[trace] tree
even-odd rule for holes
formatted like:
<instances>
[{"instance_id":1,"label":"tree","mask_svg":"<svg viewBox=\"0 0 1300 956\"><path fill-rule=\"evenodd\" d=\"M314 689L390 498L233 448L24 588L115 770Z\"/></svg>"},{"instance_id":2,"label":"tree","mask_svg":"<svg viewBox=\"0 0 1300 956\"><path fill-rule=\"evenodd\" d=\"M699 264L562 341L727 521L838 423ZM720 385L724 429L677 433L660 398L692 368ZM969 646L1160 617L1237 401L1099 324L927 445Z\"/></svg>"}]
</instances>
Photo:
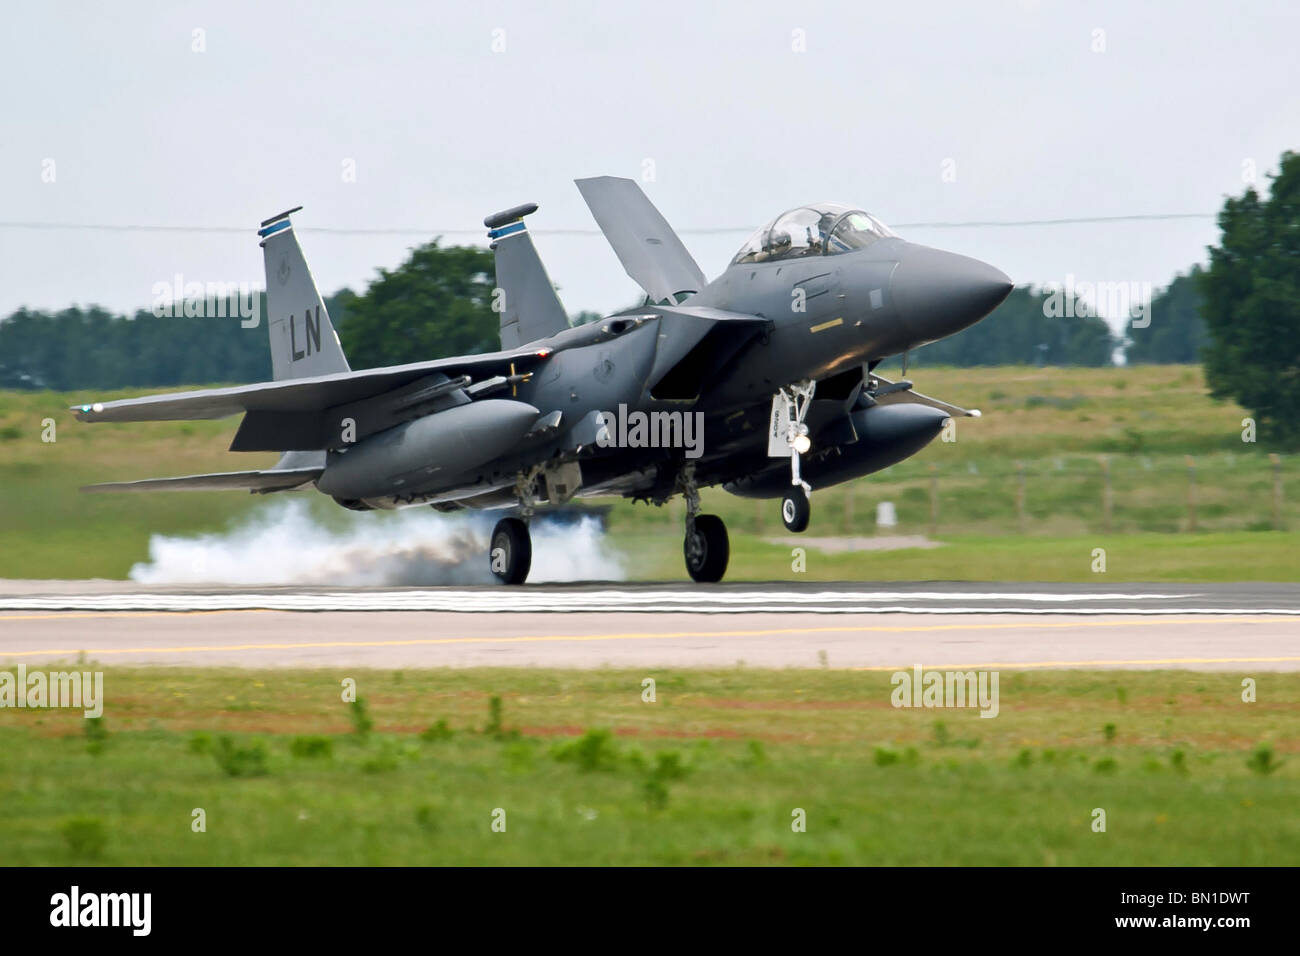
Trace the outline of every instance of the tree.
<instances>
[{"instance_id":1,"label":"tree","mask_svg":"<svg viewBox=\"0 0 1300 956\"><path fill-rule=\"evenodd\" d=\"M358 369L393 365L463 354L480 353L499 349L499 314L493 310L494 260L491 251L465 246L440 247L437 239L413 250L407 260L395 270L379 269L379 276L362 295L341 295L340 304L345 317L338 331L351 367Z\"/></svg>"},{"instance_id":2,"label":"tree","mask_svg":"<svg viewBox=\"0 0 1300 956\"><path fill-rule=\"evenodd\" d=\"M1209 247L1210 264L1198 281L1205 302L1204 316L1213 343L1204 353L1205 371L1214 397L1234 399L1254 414L1260 433L1288 445L1300 445L1300 153L1284 152L1278 173L1271 177L1271 196L1263 200L1252 185L1240 198L1227 197L1218 219L1221 235L1220 245Z\"/></svg>"},{"instance_id":3,"label":"tree","mask_svg":"<svg viewBox=\"0 0 1300 956\"><path fill-rule=\"evenodd\" d=\"M271 375L266 324L244 329L239 314L227 308L227 317L157 316L143 309L132 316L115 315L95 306L87 309L72 307L53 314L22 309L0 322L0 388L113 389L130 386L154 387L204 383L260 381Z\"/></svg>"},{"instance_id":4,"label":"tree","mask_svg":"<svg viewBox=\"0 0 1300 956\"><path fill-rule=\"evenodd\" d=\"M0 321L0 388L75 390L257 382L271 379L271 367L264 293L259 293L257 326L246 327L235 300L225 304L225 316L154 315L151 310L139 310L132 316L116 315L94 306L84 309L75 307L52 313L21 309ZM346 289L324 301L335 323L346 320L346 301L353 295Z\"/></svg>"},{"instance_id":5,"label":"tree","mask_svg":"<svg viewBox=\"0 0 1300 956\"><path fill-rule=\"evenodd\" d=\"M114 315L98 307L66 309L56 314L22 309L0 321L0 388L105 389L267 381L272 377L264 293L259 293L261 323L246 329L233 303L225 309L225 317L172 315L159 317L144 309L131 316ZM360 296L345 288L324 301L341 338L351 366L359 369L497 349L499 344L498 315L491 309L493 258L491 252L471 247L440 248L436 240L413 251L407 261L394 271L381 270L376 281Z\"/></svg>"},{"instance_id":6,"label":"tree","mask_svg":"<svg viewBox=\"0 0 1300 956\"><path fill-rule=\"evenodd\" d=\"M1202 315L1203 303L1200 287L1201 266L1193 266L1188 275L1177 275L1171 283L1152 300L1149 325L1144 328L1130 328L1125 353L1128 364L1148 363L1159 364L1200 362L1202 350L1211 339Z\"/></svg>"}]
</instances>

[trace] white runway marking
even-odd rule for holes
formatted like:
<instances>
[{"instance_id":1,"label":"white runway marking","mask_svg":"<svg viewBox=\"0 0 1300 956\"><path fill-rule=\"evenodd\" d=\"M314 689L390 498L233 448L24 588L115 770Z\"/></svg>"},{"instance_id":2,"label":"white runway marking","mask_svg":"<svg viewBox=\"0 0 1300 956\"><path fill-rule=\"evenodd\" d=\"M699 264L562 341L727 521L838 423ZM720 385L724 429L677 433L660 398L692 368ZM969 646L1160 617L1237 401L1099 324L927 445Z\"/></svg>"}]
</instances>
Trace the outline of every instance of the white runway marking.
<instances>
[{"instance_id":1,"label":"white runway marking","mask_svg":"<svg viewBox=\"0 0 1300 956\"><path fill-rule=\"evenodd\" d=\"M1235 613L1299 616L1300 607L1181 606L1177 603L1205 598L1201 593L1122 592L918 591L788 591L776 590L680 591L611 588L586 590L482 589L429 589L353 591L179 592L21 596L0 597L0 611L184 611L267 610L318 612L347 611L415 611L481 613L668 612L706 614L773 612L828 614L873 613L946 614L1157 615L1219 615Z\"/></svg>"}]
</instances>

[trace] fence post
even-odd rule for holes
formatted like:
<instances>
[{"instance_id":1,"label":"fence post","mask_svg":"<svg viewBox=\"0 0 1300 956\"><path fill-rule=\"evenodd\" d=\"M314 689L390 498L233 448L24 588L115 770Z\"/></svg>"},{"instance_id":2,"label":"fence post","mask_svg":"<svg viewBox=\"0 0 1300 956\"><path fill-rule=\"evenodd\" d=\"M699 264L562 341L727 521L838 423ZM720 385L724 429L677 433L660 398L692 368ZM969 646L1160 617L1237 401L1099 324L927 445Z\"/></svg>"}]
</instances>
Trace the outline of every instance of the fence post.
<instances>
[{"instance_id":1,"label":"fence post","mask_svg":"<svg viewBox=\"0 0 1300 956\"><path fill-rule=\"evenodd\" d=\"M1112 525L1112 492L1109 456L1101 456L1100 461L1103 479L1103 529L1105 533L1110 534Z\"/></svg>"},{"instance_id":2,"label":"fence post","mask_svg":"<svg viewBox=\"0 0 1300 956\"><path fill-rule=\"evenodd\" d=\"M1017 461L1016 466L1017 484L1016 503L1017 517L1019 532L1023 534L1025 530L1025 474L1023 462Z\"/></svg>"},{"instance_id":3,"label":"fence post","mask_svg":"<svg viewBox=\"0 0 1300 956\"><path fill-rule=\"evenodd\" d=\"M1187 502L1189 522L1189 531L1194 533L1197 529L1196 475L1196 471L1194 459L1190 454L1185 457L1188 470L1188 479Z\"/></svg>"},{"instance_id":4,"label":"fence post","mask_svg":"<svg viewBox=\"0 0 1300 956\"><path fill-rule=\"evenodd\" d=\"M1282 530L1282 489L1280 465L1280 456L1272 452L1269 457L1272 466L1273 480L1272 513L1272 525L1275 530Z\"/></svg>"},{"instance_id":5,"label":"fence post","mask_svg":"<svg viewBox=\"0 0 1300 956\"><path fill-rule=\"evenodd\" d=\"M937 469L935 463L929 463L929 533L931 537L937 536L938 501L937 490Z\"/></svg>"}]
</instances>

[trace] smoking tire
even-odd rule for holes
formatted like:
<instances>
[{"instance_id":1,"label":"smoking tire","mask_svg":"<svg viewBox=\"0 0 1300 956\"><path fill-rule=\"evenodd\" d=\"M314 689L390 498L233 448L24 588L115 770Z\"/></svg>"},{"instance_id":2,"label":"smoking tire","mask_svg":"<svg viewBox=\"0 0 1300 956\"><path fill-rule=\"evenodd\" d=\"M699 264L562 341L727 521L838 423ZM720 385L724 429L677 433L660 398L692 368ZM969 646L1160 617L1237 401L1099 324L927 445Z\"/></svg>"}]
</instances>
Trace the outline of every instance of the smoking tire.
<instances>
[{"instance_id":1,"label":"smoking tire","mask_svg":"<svg viewBox=\"0 0 1300 956\"><path fill-rule=\"evenodd\" d=\"M684 553L688 572L693 580L700 583L713 583L721 580L725 573L729 560L729 539L723 520L717 516L704 514L694 518L694 531L687 534L684 544Z\"/></svg>"},{"instance_id":2,"label":"smoking tire","mask_svg":"<svg viewBox=\"0 0 1300 956\"><path fill-rule=\"evenodd\" d=\"M794 487L782 500L781 512L783 523L789 531L797 533L805 531L809 524L811 507L809 499L805 491L800 487Z\"/></svg>"},{"instance_id":3,"label":"smoking tire","mask_svg":"<svg viewBox=\"0 0 1300 956\"><path fill-rule=\"evenodd\" d=\"M508 517L500 520L494 528L490 539L489 562L492 573L503 583L509 585L523 584L530 570L532 553L531 540L527 525L520 518Z\"/></svg>"}]
</instances>

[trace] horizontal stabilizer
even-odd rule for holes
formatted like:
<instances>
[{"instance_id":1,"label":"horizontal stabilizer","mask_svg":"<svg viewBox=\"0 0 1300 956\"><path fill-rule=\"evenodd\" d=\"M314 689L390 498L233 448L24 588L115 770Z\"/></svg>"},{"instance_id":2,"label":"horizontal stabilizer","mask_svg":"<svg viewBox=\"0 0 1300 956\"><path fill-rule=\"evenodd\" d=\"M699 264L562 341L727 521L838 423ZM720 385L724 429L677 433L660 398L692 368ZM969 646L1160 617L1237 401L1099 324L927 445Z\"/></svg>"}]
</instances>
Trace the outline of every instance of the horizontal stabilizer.
<instances>
[{"instance_id":1,"label":"horizontal stabilizer","mask_svg":"<svg viewBox=\"0 0 1300 956\"><path fill-rule=\"evenodd\" d=\"M262 494L299 488L310 483L321 475L323 468L302 468L298 469L232 472L98 484L81 487L82 492L120 492L244 490Z\"/></svg>"},{"instance_id":2,"label":"horizontal stabilizer","mask_svg":"<svg viewBox=\"0 0 1300 956\"><path fill-rule=\"evenodd\" d=\"M641 285L653 302L682 301L681 293L696 293L707 283L703 272L663 216L633 180L606 176L575 181L594 218L631 278Z\"/></svg>"}]
</instances>

